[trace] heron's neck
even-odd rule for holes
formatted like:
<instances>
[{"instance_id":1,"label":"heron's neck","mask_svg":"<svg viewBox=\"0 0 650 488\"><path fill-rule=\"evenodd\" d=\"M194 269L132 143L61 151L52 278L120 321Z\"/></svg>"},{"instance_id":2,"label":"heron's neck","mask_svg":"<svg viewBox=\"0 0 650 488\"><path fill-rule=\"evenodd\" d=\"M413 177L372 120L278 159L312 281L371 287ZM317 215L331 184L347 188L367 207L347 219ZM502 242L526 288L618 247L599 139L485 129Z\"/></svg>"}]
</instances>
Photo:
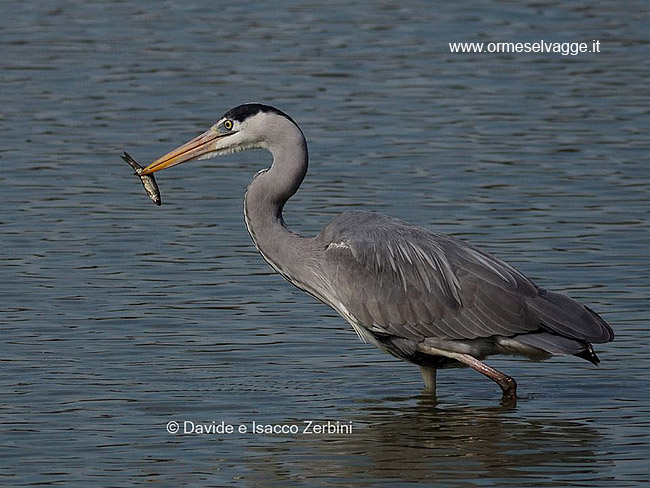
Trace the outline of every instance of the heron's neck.
<instances>
[{"instance_id":1,"label":"heron's neck","mask_svg":"<svg viewBox=\"0 0 650 488\"><path fill-rule=\"evenodd\" d=\"M244 200L244 213L248 230L257 248L267 262L288 280L293 282L300 281L299 275L304 267L304 260L306 253L307 239L292 232L285 226L282 215L283 208L288 199L297 191L305 176L308 164L308 156L306 143L300 130L292 139L268 148L273 155L273 163L270 168L257 173L249 185Z\"/></svg>"}]
</instances>

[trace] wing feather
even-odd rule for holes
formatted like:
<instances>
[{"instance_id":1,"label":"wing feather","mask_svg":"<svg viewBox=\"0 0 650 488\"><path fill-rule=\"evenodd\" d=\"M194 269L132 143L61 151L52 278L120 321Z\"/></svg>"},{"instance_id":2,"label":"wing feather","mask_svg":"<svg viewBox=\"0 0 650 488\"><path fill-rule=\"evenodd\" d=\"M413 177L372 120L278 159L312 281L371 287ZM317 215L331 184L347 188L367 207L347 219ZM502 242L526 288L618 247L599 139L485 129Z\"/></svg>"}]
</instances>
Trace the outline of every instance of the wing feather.
<instances>
[{"instance_id":1,"label":"wing feather","mask_svg":"<svg viewBox=\"0 0 650 488\"><path fill-rule=\"evenodd\" d=\"M498 334L513 334L533 331L539 327L528 323L522 311L526 296L532 296L537 290L522 274L487 254L473 248L461 241L424 230L380 214L348 212L333 220L319 237L323 241L324 255L323 274L328 277L331 287L326 294L332 297L333 306L338 302L342 303L361 325L368 328L379 327L387 333L416 340L432 337L455 339L470 339Z\"/></svg>"},{"instance_id":2,"label":"wing feather","mask_svg":"<svg viewBox=\"0 0 650 488\"><path fill-rule=\"evenodd\" d=\"M316 239L323 252L321 273L329 287L322 294L335 309L340 303L358 325L372 331L417 341L429 338L465 340L495 336L511 337L537 332L548 332L573 339L596 342L610 340L613 335L605 322L587 308L567 297L542 290L517 270L494 257L460 240L440 234L433 233L381 214L360 212L347 212L335 218Z\"/></svg>"}]
</instances>

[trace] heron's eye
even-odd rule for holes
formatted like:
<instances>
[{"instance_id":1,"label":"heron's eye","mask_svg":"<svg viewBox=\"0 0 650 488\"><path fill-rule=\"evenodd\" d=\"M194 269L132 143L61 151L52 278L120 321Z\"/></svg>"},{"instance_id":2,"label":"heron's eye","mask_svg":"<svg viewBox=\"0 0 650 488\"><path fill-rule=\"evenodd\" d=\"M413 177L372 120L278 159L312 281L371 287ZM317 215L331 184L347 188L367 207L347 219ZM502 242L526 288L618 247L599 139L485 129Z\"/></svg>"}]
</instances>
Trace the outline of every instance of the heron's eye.
<instances>
[{"instance_id":1,"label":"heron's eye","mask_svg":"<svg viewBox=\"0 0 650 488\"><path fill-rule=\"evenodd\" d=\"M233 123L231 120L227 120L223 122L223 127L227 130L232 130L234 124Z\"/></svg>"}]
</instances>

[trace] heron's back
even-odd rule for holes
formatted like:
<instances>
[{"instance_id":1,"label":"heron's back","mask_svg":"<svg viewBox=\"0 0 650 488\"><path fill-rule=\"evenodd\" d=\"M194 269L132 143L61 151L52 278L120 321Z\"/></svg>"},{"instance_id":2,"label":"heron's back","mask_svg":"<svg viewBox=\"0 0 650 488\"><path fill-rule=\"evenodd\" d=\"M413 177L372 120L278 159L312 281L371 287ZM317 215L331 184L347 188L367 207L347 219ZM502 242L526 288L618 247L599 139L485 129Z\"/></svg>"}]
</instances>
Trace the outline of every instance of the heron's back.
<instances>
[{"instance_id":1,"label":"heron's back","mask_svg":"<svg viewBox=\"0 0 650 488\"><path fill-rule=\"evenodd\" d=\"M380 341L415 345L421 341L464 344L476 341L495 344L493 352L500 352L499 340L510 339L549 353L577 354L590 348L589 343L609 342L613 337L613 331L597 314L569 297L541 289L513 267L459 239L429 231L379 213L345 212L332 220L315 239L316 247L322 250L320 272L327 286L328 302L357 327L362 327Z\"/></svg>"}]
</instances>

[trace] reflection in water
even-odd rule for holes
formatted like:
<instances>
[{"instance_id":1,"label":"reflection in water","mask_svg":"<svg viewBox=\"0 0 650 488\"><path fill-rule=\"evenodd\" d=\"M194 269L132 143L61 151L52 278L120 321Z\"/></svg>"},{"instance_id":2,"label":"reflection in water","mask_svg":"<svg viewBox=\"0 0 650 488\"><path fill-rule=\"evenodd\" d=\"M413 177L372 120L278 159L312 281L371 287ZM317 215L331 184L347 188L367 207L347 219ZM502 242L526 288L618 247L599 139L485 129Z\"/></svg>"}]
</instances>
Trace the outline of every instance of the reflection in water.
<instances>
[{"instance_id":1,"label":"reflection in water","mask_svg":"<svg viewBox=\"0 0 650 488\"><path fill-rule=\"evenodd\" d=\"M388 399L383 404L355 410L358 415L353 421L355 427L352 435L313 436L303 435L287 438L260 457L257 446L251 449L256 452L247 458L254 478L274 481L279 484L296 479L322 478L328 472L333 482L350 481L372 483L382 479L394 479L403 482L426 482L438 485L446 483L470 485L488 480L499 485L520 485L532 480L545 486L561 486L578 473L583 477L597 479L602 471L600 464L610 462L595 454L603 447L598 429L577 422L546 419L526 420L518 417L517 410L500 407L441 406L428 396L418 396L414 404L396 407L395 401Z\"/></svg>"}]
</instances>

